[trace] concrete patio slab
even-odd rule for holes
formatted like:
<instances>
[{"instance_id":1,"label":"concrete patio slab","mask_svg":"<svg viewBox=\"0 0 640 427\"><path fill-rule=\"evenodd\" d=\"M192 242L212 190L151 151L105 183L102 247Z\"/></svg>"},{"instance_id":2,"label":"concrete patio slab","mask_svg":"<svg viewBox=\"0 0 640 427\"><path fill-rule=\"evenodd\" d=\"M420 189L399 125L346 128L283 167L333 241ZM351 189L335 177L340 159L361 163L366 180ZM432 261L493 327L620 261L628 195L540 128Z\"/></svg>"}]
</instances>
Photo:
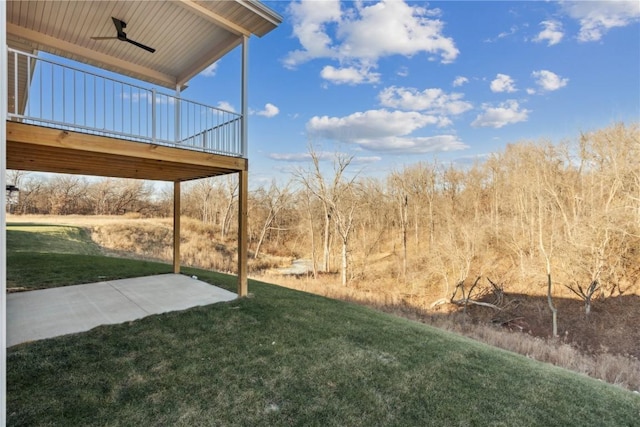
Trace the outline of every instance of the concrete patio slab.
<instances>
[{"instance_id":1,"label":"concrete patio slab","mask_svg":"<svg viewBox=\"0 0 640 427\"><path fill-rule=\"evenodd\" d=\"M145 317L152 314L157 314L237 299L236 294L184 275L176 274L162 275L118 280L9 294L7 296L7 347L21 343L89 330L100 325L121 323Z\"/></svg>"}]
</instances>

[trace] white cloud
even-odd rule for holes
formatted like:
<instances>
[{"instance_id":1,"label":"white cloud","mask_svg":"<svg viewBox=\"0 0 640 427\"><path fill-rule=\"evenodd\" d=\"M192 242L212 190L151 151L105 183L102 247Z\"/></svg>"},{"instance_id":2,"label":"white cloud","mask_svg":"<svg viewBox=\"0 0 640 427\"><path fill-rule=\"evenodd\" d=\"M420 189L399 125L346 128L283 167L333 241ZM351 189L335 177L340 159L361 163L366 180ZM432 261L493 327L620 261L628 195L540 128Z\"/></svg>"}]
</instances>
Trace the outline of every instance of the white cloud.
<instances>
[{"instance_id":1,"label":"white cloud","mask_svg":"<svg viewBox=\"0 0 640 427\"><path fill-rule=\"evenodd\" d=\"M380 74L371 72L366 68L359 68L352 67L338 68L328 65L323 68L321 72L321 77L335 84L349 84L351 85L365 83L375 83L379 82Z\"/></svg>"},{"instance_id":2,"label":"white cloud","mask_svg":"<svg viewBox=\"0 0 640 427\"><path fill-rule=\"evenodd\" d=\"M568 78L562 78L556 74L550 71L546 70L540 70L532 72L532 76L536 81L537 85L544 91L554 91L566 86L569 80Z\"/></svg>"},{"instance_id":3,"label":"white cloud","mask_svg":"<svg viewBox=\"0 0 640 427\"><path fill-rule=\"evenodd\" d=\"M453 87L458 87L463 85L469 82L469 79L463 76L457 76L452 83Z\"/></svg>"},{"instance_id":4,"label":"white cloud","mask_svg":"<svg viewBox=\"0 0 640 427\"><path fill-rule=\"evenodd\" d=\"M439 116L438 119L437 127L441 128L446 127L452 126L453 125L453 121L449 118L444 116Z\"/></svg>"},{"instance_id":5,"label":"white cloud","mask_svg":"<svg viewBox=\"0 0 640 427\"><path fill-rule=\"evenodd\" d=\"M382 157L378 156L357 156L353 158L352 163L359 164L368 164L378 162L382 160Z\"/></svg>"},{"instance_id":6,"label":"white cloud","mask_svg":"<svg viewBox=\"0 0 640 427\"><path fill-rule=\"evenodd\" d=\"M273 117L279 114L279 108L271 103L267 103L264 108L263 110L251 112L257 115L262 116L269 118Z\"/></svg>"},{"instance_id":7,"label":"white cloud","mask_svg":"<svg viewBox=\"0 0 640 427\"><path fill-rule=\"evenodd\" d=\"M217 108L231 112L236 112L235 108L229 102L225 101L221 101L217 103Z\"/></svg>"},{"instance_id":8,"label":"white cloud","mask_svg":"<svg viewBox=\"0 0 640 427\"><path fill-rule=\"evenodd\" d=\"M306 162L312 159L310 152L300 152L298 153L271 153L267 156L273 160L291 162ZM379 156L354 156L351 163L358 164L374 163L383 159ZM337 154L342 154L326 151L314 152L318 159L322 161L330 161L335 160Z\"/></svg>"},{"instance_id":9,"label":"white cloud","mask_svg":"<svg viewBox=\"0 0 640 427\"><path fill-rule=\"evenodd\" d=\"M474 127L489 127L500 128L506 125L526 121L528 117L529 110L521 109L517 101L513 100L508 100L497 107L493 107L489 104L483 104L482 108L483 112L477 116L475 120L470 124Z\"/></svg>"},{"instance_id":10,"label":"white cloud","mask_svg":"<svg viewBox=\"0 0 640 427\"><path fill-rule=\"evenodd\" d=\"M564 34L561 23L557 21L553 20L547 20L540 23L544 28L533 40L537 42L542 42L547 41L549 46L557 44L562 40Z\"/></svg>"},{"instance_id":11,"label":"white cloud","mask_svg":"<svg viewBox=\"0 0 640 427\"><path fill-rule=\"evenodd\" d=\"M500 39L501 38L505 38L515 34L518 30L518 28L517 26L514 26L510 27L509 31L502 32L496 36Z\"/></svg>"},{"instance_id":12,"label":"white cloud","mask_svg":"<svg viewBox=\"0 0 640 427\"><path fill-rule=\"evenodd\" d=\"M369 110L365 112L357 112L345 117L314 116L307 124L307 130L314 135L340 141L352 141L357 139L396 136L409 134L415 130L430 125L435 125L439 122L436 116L424 114L417 112L389 111L381 108L381 110Z\"/></svg>"},{"instance_id":13,"label":"white cloud","mask_svg":"<svg viewBox=\"0 0 640 427\"><path fill-rule=\"evenodd\" d=\"M581 26L577 39L582 42L599 41L605 33L612 28L623 27L631 24L640 21L640 2L634 1L618 1L610 0L608 1L574 1L562 3L563 8L571 18L578 20Z\"/></svg>"},{"instance_id":14,"label":"white cloud","mask_svg":"<svg viewBox=\"0 0 640 427\"><path fill-rule=\"evenodd\" d=\"M428 152L457 150L467 148L455 135L443 135L427 137L413 137L408 135L417 130L429 125L439 125L451 123L448 119L417 112L390 111L382 109L355 113L344 117L314 116L307 124L307 131L314 136L349 143L355 144L364 149L378 151L387 151L407 153L424 153Z\"/></svg>"},{"instance_id":15,"label":"white cloud","mask_svg":"<svg viewBox=\"0 0 640 427\"><path fill-rule=\"evenodd\" d=\"M289 68L294 68L301 63L318 58L327 58L339 61L343 69L353 71L374 68L380 58L395 55L412 56L422 52L439 58L442 63L449 63L455 60L459 53L452 38L443 35L444 24L441 20L432 18L441 11L415 5L409 5L401 0L382 0L373 4L359 1L345 4L354 6L341 9L341 3L336 0L325 1L301 0L290 5L288 10L293 24L293 34L299 41L302 48L288 53L284 60L284 65ZM378 79L364 78L360 83L373 83ZM327 76L335 76L335 70L325 68ZM332 80L339 83L343 82L341 78ZM350 79L355 83L360 82Z\"/></svg>"},{"instance_id":16,"label":"white cloud","mask_svg":"<svg viewBox=\"0 0 640 427\"><path fill-rule=\"evenodd\" d=\"M271 159L279 161L296 162L303 162L308 161L312 159L310 152L299 152L297 153L271 153L267 156ZM334 158L335 154L330 152L316 152L315 154L319 160L330 160Z\"/></svg>"},{"instance_id":17,"label":"white cloud","mask_svg":"<svg viewBox=\"0 0 640 427\"><path fill-rule=\"evenodd\" d=\"M495 79L491 82L490 86L491 92L506 92L511 93L517 91L514 80L508 75L504 74L498 73Z\"/></svg>"},{"instance_id":18,"label":"white cloud","mask_svg":"<svg viewBox=\"0 0 640 427\"><path fill-rule=\"evenodd\" d=\"M434 88L426 89L421 92L414 88L406 88L391 86L383 90L379 93L378 97L382 106L407 110L415 110L428 112L432 114L449 115L456 115L464 113L472 108L472 104L461 99L465 96L460 93L455 93L447 94L442 89Z\"/></svg>"},{"instance_id":19,"label":"white cloud","mask_svg":"<svg viewBox=\"0 0 640 427\"><path fill-rule=\"evenodd\" d=\"M310 1L292 2L289 6L288 11L291 15L293 27L293 33L298 39L303 48L289 53L284 62L287 67L292 68L299 64L315 58L324 57L332 57L335 55L331 37L327 34L326 29L327 25L340 21L341 15L340 4L339 0L326 0L322 2L322 7L318 7L319 3Z\"/></svg>"},{"instance_id":20,"label":"white cloud","mask_svg":"<svg viewBox=\"0 0 640 427\"><path fill-rule=\"evenodd\" d=\"M409 69L406 67L402 67L397 71L397 75L403 77L407 77L409 74Z\"/></svg>"},{"instance_id":21,"label":"white cloud","mask_svg":"<svg viewBox=\"0 0 640 427\"><path fill-rule=\"evenodd\" d=\"M214 63L210 65L199 74L205 77L211 77L215 76L218 64L219 63L215 62Z\"/></svg>"},{"instance_id":22,"label":"white cloud","mask_svg":"<svg viewBox=\"0 0 640 427\"><path fill-rule=\"evenodd\" d=\"M485 43L493 43L499 40L513 35L517 33L519 29L518 28L517 26L514 26L510 27L509 31L505 31L500 33L494 38L489 38L484 40Z\"/></svg>"},{"instance_id":23,"label":"white cloud","mask_svg":"<svg viewBox=\"0 0 640 427\"><path fill-rule=\"evenodd\" d=\"M410 6L403 1L395 0L384 0L372 5L364 6L360 5L355 11L359 12L355 17L352 12L345 13L338 32L339 36L344 34L344 42L340 47L340 56L362 58L370 60L376 60L381 57L398 54L408 56L423 52L439 55L443 63L453 62L459 53L452 39L443 36L442 32L444 25L439 19L430 19L431 13L426 8L416 5Z\"/></svg>"},{"instance_id":24,"label":"white cloud","mask_svg":"<svg viewBox=\"0 0 640 427\"><path fill-rule=\"evenodd\" d=\"M462 150L470 147L465 144L454 135L437 135L426 137L399 137L395 136L380 138L371 138L373 139L364 138L353 142L362 148L367 150L388 152L400 154L419 154L435 152L444 152Z\"/></svg>"}]
</instances>

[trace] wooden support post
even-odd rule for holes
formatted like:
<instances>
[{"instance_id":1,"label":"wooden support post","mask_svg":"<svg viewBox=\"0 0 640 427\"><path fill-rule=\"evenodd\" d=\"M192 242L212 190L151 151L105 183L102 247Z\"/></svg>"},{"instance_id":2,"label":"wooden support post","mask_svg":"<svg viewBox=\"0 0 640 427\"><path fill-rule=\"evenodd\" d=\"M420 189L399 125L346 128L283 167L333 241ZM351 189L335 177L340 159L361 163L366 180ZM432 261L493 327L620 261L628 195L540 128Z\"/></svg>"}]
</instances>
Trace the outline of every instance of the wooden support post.
<instances>
[{"instance_id":1,"label":"wooden support post","mask_svg":"<svg viewBox=\"0 0 640 427\"><path fill-rule=\"evenodd\" d=\"M180 86L176 86L175 102L174 106L175 110L175 116L174 118L175 122L174 126L175 136L174 140L175 144L179 144L181 141L181 128L180 130L181 122L181 99Z\"/></svg>"},{"instance_id":2,"label":"wooden support post","mask_svg":"<svg viewBox=\"0 0 640 427\"><path fill-rule=\"evenodd\" d=\"M247 266L248 258L248 234L247 230L248 224L248 170L243 170L238 172L239 178L238 218L238 297L246 297L248 293L248 270Z\"/></svg>"},{"instance_id":3,"label":"wooden support post","mask_svg":"<svg viewBox=\"0 0 640 427\"><path fill-rule=\"evenodd\" d=\"M246 297L248 294L248 232L248 165L248 160L244 168L238 172L238 185L239 189L238 206L238 289L237 291L238 297ZM248 106L248 37L245 35L242 42L242 56L241 73L242 123L241 134L242 156L246 159L248 156L248 119L249 115Z\"/></svg>"},{"instance_id":4,"label":"wooden support post","mask_svg":"<svg viewBox=\"0 0 640 427\"><path fill-rule=\"evenodd\" d=\"M242 43L242 52L241 75L241 110L242 115L241 130L241 150L243 158L248 158L248 119L249 117L248 100L248 37L244 35Z\"/></svg>"},{"instance_id":5,"label":"wooden support post","mask_svg":"<svg viewBox=\"0 0 640 427\"><path fill-rule=\"evenodd\" d=\"M6 304L6 217L5 213L6 199L5 187L6 183L6 131L8 88L8 70L6 30L6 2L2 1L0 5L0 117L0 186L2 193L0 197L0 426L6 426L6 392L7 388L6 375L6 335L7 331Z\"/></svg>"},{"instance_id":6,"label":"wooden support post","mask_svg":"<svg viewBox=\"0 0 640 427\"><path fill-rule=\"evenodd\" d=\"M176 275L180 273L180 223L181 199L180 182L176 181L174 184L174 194L173 225L173 271Z\"/></svg>"}]
</instances>

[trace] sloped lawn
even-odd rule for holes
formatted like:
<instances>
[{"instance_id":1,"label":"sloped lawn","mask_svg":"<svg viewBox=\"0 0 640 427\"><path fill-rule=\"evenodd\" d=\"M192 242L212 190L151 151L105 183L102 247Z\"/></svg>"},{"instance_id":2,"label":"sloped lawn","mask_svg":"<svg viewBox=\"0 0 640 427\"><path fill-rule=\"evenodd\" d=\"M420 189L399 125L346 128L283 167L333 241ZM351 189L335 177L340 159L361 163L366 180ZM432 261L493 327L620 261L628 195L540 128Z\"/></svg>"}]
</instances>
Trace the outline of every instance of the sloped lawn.
<instances>
[{"instance_id":1,"label":"sloped lawn","mask_svg":"<svg viewBox=\"0 0 640 427\"><path fill-rule=\"evenodd\" d=\"M604 383L503 351L414 322L384 314L371 309L258 282L250 282L250 298L149 317L124 324L98 327L88 332L9 347L7 408L9 425L117 426L150 425L185 426L215 425L270 426L288 425L311 426L450 426L454 425L549 426L640 426L640 396ZM20 286L25 270L16 271L11 265L23 256L30 256L46 285L86 283L85 271L90 264L94 275L116 274L118 259L87 255L31 253L9 250L9 277ZM183 272L235 292L235 277L188 268ZM120 259L128 263L127 274L142 276L166 271L167 265ZM62 279L49 278L54 267ZM38 281L33 274L28 280Z\"/></svg>"}]
</instances>

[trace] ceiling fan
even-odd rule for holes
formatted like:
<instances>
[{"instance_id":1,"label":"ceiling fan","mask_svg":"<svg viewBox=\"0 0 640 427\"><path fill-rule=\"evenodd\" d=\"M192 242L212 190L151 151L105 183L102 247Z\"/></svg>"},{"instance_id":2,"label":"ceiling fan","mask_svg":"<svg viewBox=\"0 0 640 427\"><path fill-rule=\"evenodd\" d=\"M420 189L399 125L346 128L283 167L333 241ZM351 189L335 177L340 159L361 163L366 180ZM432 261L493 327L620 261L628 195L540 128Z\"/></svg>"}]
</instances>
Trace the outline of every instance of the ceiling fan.
<instances>
[{"instance_id":1,"label":"ceiling fan","mask_svg":"<svg viewBox=\"0 0 640 427\"><path fill-rule=\"evenodd\" d=\"M130 43L136 46L146 50L154 54L155 49L135 41L128 38L126 34L123 30L127 24L123 21L116 18L112 17L112 20L116 28L117 32L117 36L113 37L90 37L94 40L106 40L117 39L121 41L125 41Z\"/></svg>"}]
</instances>

